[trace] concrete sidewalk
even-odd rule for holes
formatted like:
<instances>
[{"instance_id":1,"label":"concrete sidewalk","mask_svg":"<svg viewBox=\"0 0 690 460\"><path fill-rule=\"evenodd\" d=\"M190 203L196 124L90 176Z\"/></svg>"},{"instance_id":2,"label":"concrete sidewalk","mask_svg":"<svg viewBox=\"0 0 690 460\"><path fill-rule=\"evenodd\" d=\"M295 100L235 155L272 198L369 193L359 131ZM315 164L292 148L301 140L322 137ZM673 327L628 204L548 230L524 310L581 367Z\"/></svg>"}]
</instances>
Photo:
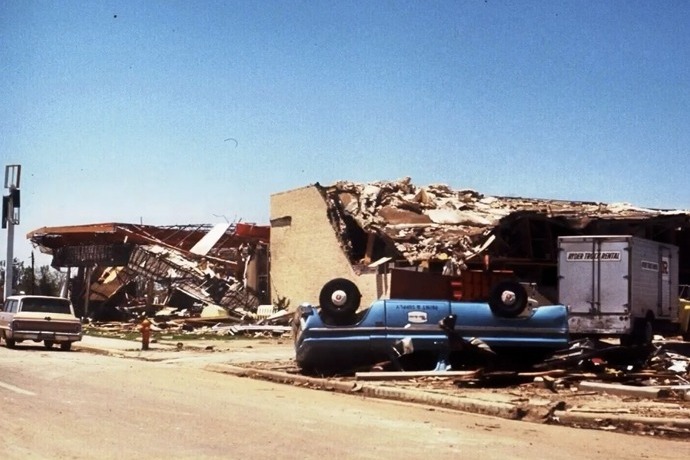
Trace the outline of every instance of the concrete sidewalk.
<instances>
[{"instance_id":1,"label":"concrete sidewalk","mask_svg":"<svg viewBox=\"0 0 690 460\"><path fill-rule=\"evenodd\" d=\"M142 350L141 341L88 335L84 335L81 341L73 343L73 349L89 352L116 356L159 361L167 359L191 358L196 357L201 361L236 363L248 363L254 361L284 361L292 359L294 354L291 343L275 340L265 340L254 338L249 339L240 337L226 340L216 340L202 339L175 341L169 340L161 340L150 342L148 350Z\"/></svg>"}]
</instances>

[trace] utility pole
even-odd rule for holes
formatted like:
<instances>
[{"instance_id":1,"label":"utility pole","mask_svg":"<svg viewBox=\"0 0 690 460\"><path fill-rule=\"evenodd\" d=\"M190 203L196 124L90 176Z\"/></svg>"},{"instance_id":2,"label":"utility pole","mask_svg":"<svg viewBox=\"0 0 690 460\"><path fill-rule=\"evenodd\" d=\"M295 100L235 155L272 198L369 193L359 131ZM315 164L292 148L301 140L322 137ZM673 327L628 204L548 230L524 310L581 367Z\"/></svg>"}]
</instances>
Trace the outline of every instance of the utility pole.
<instances>
[{"instance_id":1,"label":"utility pole","mask_svg":"<svg viewBox=\"0 0 690 460\"><path fill-rule=\"evenodd\" d=\"M5 177L4 186L9 192L8 196L3 196L2 209L2 228L7 228L7 250L6 255L7 259L6 266L4 292L4 300L13 293L13 280L14 276L13 271L14 267L13 260L14 226L19 224L20 193L20 185L21 165L7 165L5 171Z\"/></svg>"},{"instance_id":2,"label":"utility pole","mask_svg":"<svg viewBox=\"0 0 690 460\"><path fill-rule=\"evenodd\" d=\"M32 275L31 294L35 294L36 279L35 272L35 262L34 253L32 250L31 255L31 271Z\"/></svg>"}]
</instances>

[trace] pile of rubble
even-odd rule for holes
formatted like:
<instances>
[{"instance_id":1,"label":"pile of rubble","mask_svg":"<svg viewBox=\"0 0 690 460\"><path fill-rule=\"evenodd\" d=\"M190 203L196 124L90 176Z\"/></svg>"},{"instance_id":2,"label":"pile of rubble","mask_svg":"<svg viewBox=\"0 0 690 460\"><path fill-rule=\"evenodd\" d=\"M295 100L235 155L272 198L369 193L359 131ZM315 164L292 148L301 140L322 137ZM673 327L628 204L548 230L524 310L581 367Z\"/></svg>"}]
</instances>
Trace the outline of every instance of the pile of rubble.
<instances>
[{"instance_id":1,"label":"pile of rubble","mask_svg":"<svg viewBox=\"0 0 690 460\"><path fill-rule=\"evenodd\" d=\"M233 276L225 273L223 265L215 263L203 257L196 260L187 256L183 252L155 245L135 246L127 265L120 267L107 267L96 271L101 275L87 287L89 302L100 307L90 309L88 316L97 321L105 319L136 320L143 316L163 318L171 317L184 318L188 321L196 317L206 318L217 317L224 321L243 322L256 319L259 301L255 294ZM147 291L143 295L136 296L141 290Z\"/></svg>"},{"instance_id":2,"label":"pile of rubble","mask_svg":"<svg viewBox=\"0 0 690 460\"><path fill-rule=\"evenodd\" d=\"M493 243L494 230L503 221L526 215L537 215L573 229L582 229L595 220L607 220L616 221L671 216L676 216L684 221L688 219L685 211L658 210L636 207L626 203L605 204L601 203L507 197L486 196L472 190L454 190L443 184L423 186L417 186L407 177L396 181L383 181L366 184L341 181L329 186L322 186L321 190L329 206L330 217L346 248L352 251L353 237L352 221L362 231L376 234L396 249L399 254L411 264L432 260L455 259L461 263L476 256Z\"/></svg>"},{"instance_id":3,"label":"pile of rubble","mask_svg":"<svg viewBox=\"0 0 690 460\"><path fill-rule=\"evenodd\" d=\"M458 386L474 385L489 386L529 383L536 378L554 393L577 385L580 389L598 389L620 394L647 394L670 399L690 400L690 343L676 340L665 340L661 337L657 337L658 341L648 346L636 346L626 347L603 340L585 339L573 342L570 347L537 364L526 370L511 370L487 371L480 369L469 372L456 380Z\"/></svg>"}]
</instances>

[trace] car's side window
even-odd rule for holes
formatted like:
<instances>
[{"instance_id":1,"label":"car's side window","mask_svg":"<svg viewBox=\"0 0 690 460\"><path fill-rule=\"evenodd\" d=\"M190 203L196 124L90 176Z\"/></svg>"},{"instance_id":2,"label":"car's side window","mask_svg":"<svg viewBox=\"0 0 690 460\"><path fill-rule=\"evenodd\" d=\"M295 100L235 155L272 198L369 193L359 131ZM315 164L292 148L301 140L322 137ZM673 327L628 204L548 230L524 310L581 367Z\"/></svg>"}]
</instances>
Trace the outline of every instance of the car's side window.
<instances>
[{"instance_id":1,"label":"car's side window","mask_svg":"<svg viewBox=\"0 0 690 460\"><path fill-rule=\"evenodd\" d=\"M18 300L14 300L12 303L11 310L12 313L16 313L18 310L19 302Z\"/></svg>"}]
</instances>

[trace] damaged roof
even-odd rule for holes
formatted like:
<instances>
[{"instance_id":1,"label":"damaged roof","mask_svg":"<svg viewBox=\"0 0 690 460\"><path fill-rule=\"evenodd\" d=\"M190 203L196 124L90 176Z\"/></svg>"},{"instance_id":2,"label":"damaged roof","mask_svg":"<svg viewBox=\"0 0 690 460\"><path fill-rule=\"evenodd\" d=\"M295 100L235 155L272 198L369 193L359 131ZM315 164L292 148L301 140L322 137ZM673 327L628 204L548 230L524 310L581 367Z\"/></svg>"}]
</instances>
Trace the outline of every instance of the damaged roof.
<instances>
[{"instance_id":1,"label":"damaged roof","mask_svg":"<svg viewBox=\"0 0 690 460\"><path fill-rule=\"evenodd\" d=\"M261 287L255 282L248 282L246 269L250 259L266 252L270 236L270 227L241 223L236 224L155 226L115 223L104 223L61 227L43 227L27 234L27 238L43 252L53 255L52 266L57 267L122 267L122 270L105 270L106 276L99 277L95 282L86 281L96 296L86 295L91 300L107 300L115 295L138 276L162 282L192 298L206 304L214 304L225 308L248 307L258 307L260 300L257 294Z\"/></svg>"},{"instance_id":2,"label":"damaged roof","mask_svg":"<svg viewBox=\"0 0 690 460\"><path fill-rule=\"evenodd\" d=\"M213 228L211 224L158 226L121 223L100 223L82 225L49 227L44 227L31 231L25 236L45 253L52 254L55 249L68 246L76 246L88 243L92 245L125 244L136 244L140 245L157 244L189 252ZM225 249L238 247L243 243L259 242L268 243L270 236L270 227L243 223L227 224L226 229L213 246L214 252L221 252Z\"/></svg>"},{"instance_id":3,"label":"damaged roof","mask_svg":"<svg viewBox=\"0 0 690 460\"><path fill-rule=\"evenodd\" d=\"M451 257L464 261L484 251L495 240L497 228L515 221L518 217L533 216L549 220L569 229L574 233L586 233L593 223L604 221L672 221L674 226L690 229L690 212L686 210L662 210L637 207L627 203L604 203L510 197L490 196L466 189L454 190L443 184L415 186L409 177L394 181L382 181L365 184L343 181L327 186L316 185L328 203L331 220L339 232L346 247L352 221L367 234L374 233L394 247L396 252L410 263L417 263L428 260L442 260Z\"/></svg>"}]
</instances>

